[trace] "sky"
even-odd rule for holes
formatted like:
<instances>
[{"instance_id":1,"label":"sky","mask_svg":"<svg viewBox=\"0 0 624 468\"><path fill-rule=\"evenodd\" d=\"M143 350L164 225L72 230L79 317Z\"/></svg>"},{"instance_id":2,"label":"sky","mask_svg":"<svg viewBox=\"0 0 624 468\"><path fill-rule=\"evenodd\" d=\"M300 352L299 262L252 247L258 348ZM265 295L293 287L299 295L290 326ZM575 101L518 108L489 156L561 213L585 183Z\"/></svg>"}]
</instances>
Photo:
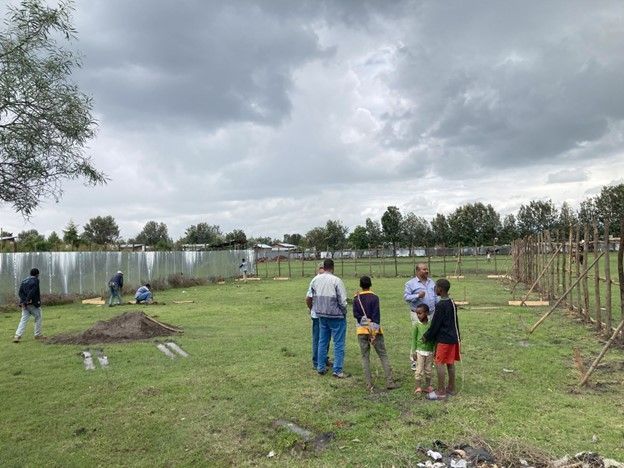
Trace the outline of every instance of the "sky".
<instances>
[{"instance_id":1,"label":"sky","mask_svg":"<svg viewBox=\"0 0 624 468\"><path fill-rule=\"evenodd\" d=\"M437 213L448 214L460 205L477 202L490 203L503 215L513 213L531 200L552 200L557 206L565 201L576 207L606 184L624 183L624 1L430 1L302 0L238 1L93 0L76 2L73 19L79 37L72 46L81 52L83 65L71 77L93 99L98 132L85 151L110 180L106 186L88 187L79 182L67 182L61 202L47 201L26 221L8 205L0 205L0 227L15 234L26 229L61 232L71 219L81 228L91 217L113 215L125 239L135 236L148 221L165 222L174 241L190 226L202 222L220 225L223 233L242 228L248 235L280 238L286 233L303 233L336 218L352 229L369 217L379 219L390 204L430 220ZM0 0L0 14L5 15L7 0Z\"/></svg>"}]
</instances>

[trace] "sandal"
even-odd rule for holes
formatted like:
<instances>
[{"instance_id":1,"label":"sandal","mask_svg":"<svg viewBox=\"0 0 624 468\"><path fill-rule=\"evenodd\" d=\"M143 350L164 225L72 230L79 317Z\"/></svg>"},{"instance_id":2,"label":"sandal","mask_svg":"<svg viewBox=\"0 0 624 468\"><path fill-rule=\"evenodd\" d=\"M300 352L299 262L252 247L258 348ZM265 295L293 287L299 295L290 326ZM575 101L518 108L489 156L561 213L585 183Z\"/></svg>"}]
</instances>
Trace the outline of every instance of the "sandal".
<instances>
[{"instance_id":1,"label":"sandal","mask_svg":"<svg viewBox=\"0 0 624 468\"><path fill-rule=\"evenodd\" d=\"M428 393L425 398L429 400L436 401L443 400L447 397L446 396L445 394L439 394L434 391L433 391L429 393Z\"/></svg>"}]
</instances>

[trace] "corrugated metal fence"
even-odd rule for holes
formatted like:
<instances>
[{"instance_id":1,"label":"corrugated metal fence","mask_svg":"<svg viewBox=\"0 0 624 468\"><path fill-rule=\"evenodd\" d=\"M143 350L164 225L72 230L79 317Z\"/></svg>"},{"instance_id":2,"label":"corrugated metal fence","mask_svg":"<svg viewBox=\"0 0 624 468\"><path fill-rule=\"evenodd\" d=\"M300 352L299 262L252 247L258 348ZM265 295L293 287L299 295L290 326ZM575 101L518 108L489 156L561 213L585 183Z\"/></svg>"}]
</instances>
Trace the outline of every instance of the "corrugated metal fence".
<instances>
[{"instance_id":1,"label":"corrugated metal fence","mask_svg":"<svg viewBox=\"0 0 624 468\"><path fill-rule=\"evenodd\" d=\"M255 273L255 255L252 250L244 251L188 251L166 252L36 252L4 253L0 254L0 301L11 302L16 295L21 280L29 275L30 268L37 267L40 271L41 293L75 294L98 293L105 291L108 279L119 270L123 271L125 284L131 286L156 279L166 279L169 275L181 273L189 277L214 278L220 277L227 278L238 276L241 259L246 258L249 265L249 273Z\"/></svg>"}]
</instances>

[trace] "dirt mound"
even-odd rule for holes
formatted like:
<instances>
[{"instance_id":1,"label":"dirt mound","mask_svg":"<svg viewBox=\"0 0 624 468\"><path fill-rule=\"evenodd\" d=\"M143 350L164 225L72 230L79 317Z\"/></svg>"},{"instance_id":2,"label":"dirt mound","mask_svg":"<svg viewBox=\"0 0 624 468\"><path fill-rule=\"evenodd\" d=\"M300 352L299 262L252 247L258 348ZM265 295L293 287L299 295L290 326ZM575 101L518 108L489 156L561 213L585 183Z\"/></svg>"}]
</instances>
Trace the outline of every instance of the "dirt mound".
<instances>
[{"instance_id":1,"label":"dirt mound","mask_svg":"<svg viewBox=\"0 0 624 468\"><path fill-rule=\"evenodd\" d=\"M167 336L183 332L179 328L160 322L140 311L138 312L127 312L106 321L99 321L92 327L81 333L73 335L67 334L63 334L50 338L47 342L51 344L88 344L101 343L124 342L146 339L161 336Z\"/></svg>"}]
</instances>

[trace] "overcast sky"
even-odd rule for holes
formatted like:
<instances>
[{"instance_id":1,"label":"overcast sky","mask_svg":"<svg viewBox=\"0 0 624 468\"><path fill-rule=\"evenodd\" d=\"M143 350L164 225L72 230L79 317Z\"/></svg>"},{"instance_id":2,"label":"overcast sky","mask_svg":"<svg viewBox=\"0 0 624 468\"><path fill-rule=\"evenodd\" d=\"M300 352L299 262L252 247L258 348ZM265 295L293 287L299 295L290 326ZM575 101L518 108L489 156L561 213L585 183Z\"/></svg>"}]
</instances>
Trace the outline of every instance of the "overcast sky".
<instances>
[{"instance_id":1,"label":"overcast sky","mask_svg":"<svg viewBox=\"0 0 624 468\"><path fill-rule=\"evenodd\" d=\"M304 232L331 219L340 219L351 229L369 217L379 219L389 204L430 219L438 212L447 214L466 202L489 202L502 214L512 213L532 199L551 199L559 206L564 200L575 206L606 184L624 182L624 2L433 1L288 0L240 1L89 0L77 2L73 20L79 34L75 46L84 55L83 68L72 76L93 99L99 131L87 150L96 165L112 179L106 186L92 188L68 182L61 202L44 204L27 223L8 206L0 206L0 227L13 233L34 228L45 233L62 230L71 218L81 226L94 216L113 215L125 239L136 235L148 220L167 223L171 237L178 239L189 225L204 222L220 225L225 233L238 228L252 236ZM3 17L7 1L0 0Z\"/></svg>"}]
</instances>

